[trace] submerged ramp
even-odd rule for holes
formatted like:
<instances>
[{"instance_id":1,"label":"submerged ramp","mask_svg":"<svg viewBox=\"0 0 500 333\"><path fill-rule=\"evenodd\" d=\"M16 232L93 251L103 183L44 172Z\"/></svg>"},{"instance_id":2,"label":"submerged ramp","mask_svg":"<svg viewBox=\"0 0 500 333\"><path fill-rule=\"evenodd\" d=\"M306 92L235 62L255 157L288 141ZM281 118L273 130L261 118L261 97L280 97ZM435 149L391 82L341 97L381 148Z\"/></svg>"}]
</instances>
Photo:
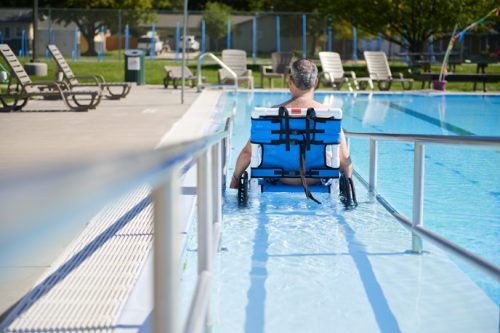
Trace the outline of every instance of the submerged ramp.
<instances>
[{"instance_id":1,"label":"submerged ramp","mask_svg":"<svg viewBox=\"0 0 500 333\"><path fill-rule=\"evenodd\" d=\"M365 190L358 185L360 206L352 211L344 211L341 207L328 202L326 196L317 198L324 203L319 205L305 199L303 194L261 194L251 197L248 208L237 207L235 194L229 191L226 195L225 223L221 247L227 250L219 253L214 284L215 293L213 304L215 332L470 332L498 332L499 318L498 306L442 251L425 241L426 254L416 255L407 251L411 248L411 236L378 202L371 202Z\"/></svg>"}]
</instances>

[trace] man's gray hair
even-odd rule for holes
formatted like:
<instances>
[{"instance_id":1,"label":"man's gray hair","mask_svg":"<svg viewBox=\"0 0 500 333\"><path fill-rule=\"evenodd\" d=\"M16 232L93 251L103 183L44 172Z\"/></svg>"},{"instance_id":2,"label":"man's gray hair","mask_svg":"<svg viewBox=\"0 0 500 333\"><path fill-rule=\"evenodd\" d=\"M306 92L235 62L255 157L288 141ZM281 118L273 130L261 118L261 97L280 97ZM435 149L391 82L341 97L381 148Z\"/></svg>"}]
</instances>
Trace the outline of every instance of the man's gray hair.
<instances>
[{"instance_id":1,"label":"man's gray hair","mask_svg":"<svg viewBox=\"0 0 500 333\"><path fill-rule=\"evenodd\" d=\"M291 73L293 82L296 87L302 90L308 90L313 89L318 75L318 71L316 65L311 61L307 59L298 59L292 64L291 69Z\"/></svg>"}]
</instances>

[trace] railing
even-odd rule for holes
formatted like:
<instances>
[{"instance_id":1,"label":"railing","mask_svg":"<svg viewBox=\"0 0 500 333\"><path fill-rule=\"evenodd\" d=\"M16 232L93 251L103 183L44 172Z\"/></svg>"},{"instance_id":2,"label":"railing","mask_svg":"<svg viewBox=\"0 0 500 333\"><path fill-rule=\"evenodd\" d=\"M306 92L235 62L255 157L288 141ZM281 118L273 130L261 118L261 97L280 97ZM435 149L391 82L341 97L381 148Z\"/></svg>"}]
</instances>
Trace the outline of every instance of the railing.
<instances>
[{"instance_id":1,"label":"railing","mask_svg":"<svg viewBox=\"0 0 500 333\"><path fill-rule=\"evenodd\" d=\"M177 144L149 152L136 154L108 161L55 170L40 171L34 174L24 174L0 180L0 220L3 224L0 236L0 248L4 249L26 238L29 232L67 221L81 213L97 211L106 203L146 183L152 187L152 199L154 215L154 300L153 326L155 332L198 332L211 323L210 312L210 299L212 260L218 244L222 218L222 201L223 181L229 145L230 119L228 119L225 129L221 132L192 141ZM197 184L198 206L197 217L198 239L198 281L188 317L183 325L179 321L178 310L180 301L178 295L180 276L180 247L179 212L181 167L197 163ZM9 256L9 251L0 251L0 256Z\"/></svg>"},{"instance_id":2,"label":"railing","mask_svg":"<svg viewBox=\"0 0 500 333\"><path fill-rule=\"evenodd\" d=\"M430 144L453 145L464 145L485 148L500 148L500 138L496 137L472 136L451 136L429 135L388 134L380 133L365 133L344 131L347 139L354 138L367 138L370 140L369 180L367 186L370 192L401 224L412 232L412 251L418 253L423 253L423 248L422 239L425 239L453 254L499 281L500 281L500 267L487 261L471 252L455 244L423 227L424 222L423 217L424 189L425 145ZM378 141L393 141L414 142L414 148L413 198L412 221L398 212L381 196L376 193L377 186L378 152Z\"/></svg>"},{"instance_id":3,"label":"railing","mask_svg":"<svg viewBox=\"0 0 500 333\"><path fill-rule=\"evenodd\" d=\"M211 58L224 69L229 72L232 77L233 77L234 83L234 89L237 90L238 88L238 77L236 73L228 66L221 60L212 53L209 52L201 54L198 58L197 69L198 80L197 91L200 92L203 87L208 86L207 84L203 84L202 79L202 64L205 57L208 56ZM213 84L209 86L223 87L228 85L218 84Z\"/></svg>"}]
</instances>

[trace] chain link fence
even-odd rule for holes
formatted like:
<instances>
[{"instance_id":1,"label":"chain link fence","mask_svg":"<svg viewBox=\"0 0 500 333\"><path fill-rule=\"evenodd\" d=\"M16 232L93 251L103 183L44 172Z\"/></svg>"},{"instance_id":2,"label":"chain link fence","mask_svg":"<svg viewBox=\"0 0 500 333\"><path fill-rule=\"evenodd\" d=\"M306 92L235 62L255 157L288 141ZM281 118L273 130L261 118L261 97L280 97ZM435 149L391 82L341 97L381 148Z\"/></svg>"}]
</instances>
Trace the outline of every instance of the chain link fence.
<instances>
[{"instance_id":1,"label":"chain link fence","mask_svg":"<svg viewBox=\"0 0 500 333\"><path fill-rule=\"evenodd\" d=\"M56 44L64 55L76 61L121 61L125 49L143 49L150 59L170 59L179 61L182 51L182 38L183 16L181 12L154 11L67 9L39 9L38 30L34 35L32 9L0 8L0 43L7 43L24 61L33 53L33 36L37 38L37 55L47 57L46 44ZM345 63L355 63L363 61L363 50L383 50L391 60L412 64L413 60L405 47L385 39L381 34L371 34L357 29L349 24L309 13L245 13L219 14L209 19L204 12L190 12L187 27L186 51L189 59L196 59L201 52L220 53L224 48L244 49L253 63L268 62L272 52L281 51L293 52L296 56L317 59L320 51L337 51ZM455 62L459 63L484 56L500 56L500 39L497 32L467 34L454 50ZM425 50L432 55L432 61L439 62L447 48L450 35L442 35L428 41Z\"/></svg>"}]
</instances>

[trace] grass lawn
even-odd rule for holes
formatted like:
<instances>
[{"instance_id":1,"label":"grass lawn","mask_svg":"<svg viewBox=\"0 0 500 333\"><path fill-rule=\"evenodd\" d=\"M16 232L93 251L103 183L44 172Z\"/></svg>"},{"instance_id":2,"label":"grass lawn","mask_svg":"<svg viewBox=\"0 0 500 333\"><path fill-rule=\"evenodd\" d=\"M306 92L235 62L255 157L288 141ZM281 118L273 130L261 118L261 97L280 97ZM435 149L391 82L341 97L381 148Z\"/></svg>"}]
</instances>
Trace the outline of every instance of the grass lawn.
<instances>
[{"instance_id":1,"label":"grass lawn","mask_svg":"<svg viewBox=\"0 0 500 333\"><path fill-rule=\"evenodd\" d=\"M67 59L74 73L78 75L101 74L107 81L111 82L124 81L124 61L116 59L119 57L109 57L102 62L97 62L95 57L89 58L82 57L80 61L74 62L70 59ZM169 60L159 59L151 60L146 56L145 63L146 71L145 75L147 84L163 84L163 79L165 76L164 65L180 66L180 62L176 64L175 60ZM209 83L217 83L217 71L219 66L208 59L206 59L202 72ZM43 58L40 60L48 64L48 77L32 77L33 81L45 81L54 79L56 67L54 61ZM447 91L472 91L473 84L465 82L451 82L447 84ZM358 77L367 76L366 67L363 63L357 65L344 65L345 71L354 71ZM253 65L250 58L248 67L253 71L255 86L260 88L260 65ZM456 73L475 73L476 69L476 64L464 64L456 67ZM405 77L409 77L408 69L403 63L391 63L391 70L394 72L400 72L404 73ZM500 73L500 64L492 64L487 69L487 73ZM500 82L487 84L488 91L500 91ZM188 65L194 73L196 70L196 60L189 60ZM416 80L414 84L414 89L420 89L422 83ZM281 87L281 81L275 78L274 87ZM440 66L432 66L432 72L439 72ZM394 84L392 90L400 90L400 84ZM266 59L260 57L257 63L265 63ZM269 87L267 78L264 82L265 89ZM478 84L478 92L482 88L482 84Z\"/></svg>"}]
</instances>

